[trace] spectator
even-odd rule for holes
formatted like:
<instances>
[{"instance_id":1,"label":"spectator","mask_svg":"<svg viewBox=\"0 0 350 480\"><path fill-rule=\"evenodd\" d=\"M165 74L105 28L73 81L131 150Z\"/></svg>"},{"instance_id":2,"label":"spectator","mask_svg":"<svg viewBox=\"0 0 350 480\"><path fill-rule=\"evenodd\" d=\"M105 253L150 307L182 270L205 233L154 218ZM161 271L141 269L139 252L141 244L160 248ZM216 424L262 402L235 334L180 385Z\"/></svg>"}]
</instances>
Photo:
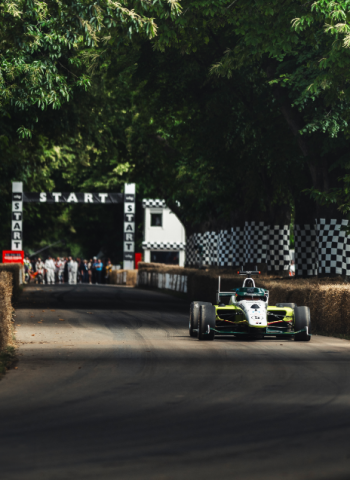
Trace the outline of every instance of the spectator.
<instances>
[{"instance_id":1,"label":"spectator","mask_svg":"<svg viewBox=\"0 0 350 480\"><path fill-rule=\"evenodd\" d=\"M102 276L103 264L99 258L97 262L95 269L96 267L96 284L101 284L102 282Z\"/></svg>"},{"instance_id":2,"label":"spectator","mask_svg":"<svg viewBox=\"0 0 350 480\"><path fill-rule=\"evenodd\" d=\"M88 263L88 270L89 284L92 284L92 268L93 262L91 258L90 261Z\"/></svg>"},{"instance_id":3,"label":"spectator","mask_svg":"<svg viewBox=\"0 0 350 480\"><path fill-rule=\"evenodd\" d=\"M68 283L71 284L76 284L77 282L77 275L78 265L76 261L71 257L69 257L68 268Z\"/></svg>"},{"instance_id":4,"label":"spectator","mask_svg":"<svg viewBox=\"0 0 350 480\"><path fill-rule=\"evenodd\" d=\"M77 268L77 280L76 278L77 282L75 283L80 283L80 279L81 275L80 270L80 258L78 257L76 258Z\"/></svg>"},{"instance_id":5,"label":"spectator","mask_svg":"<svg viewBox=\"0 0 350 480\"><path fill-rule=\"evenodd\" d=\"M62 257L59 261L59 283L62 284L64 283L64 277L65 265L66 263L64 257Z\"/></svg>"},{"instance_id":6,"label":"spectator","mask_svg":"<svg viewBox=\"0 0 350 480\"><path fill-rule=\"evenodd\" d=\"M47 284L54 284L55 282L55 264L51 256L49 256L47 260L45 262L45 267L47 278Z\"/></svg>"},{"instance_id":7,"label":"spectator","mask_svg":"<svg viewBox=\"0 0 350 480\"><path fill-rule=\"evenodd\" d=\"M36 258L33 258L29 261L31 261L32 267L32 272L36 272L36 262L37 262Z\"/></svg>"},{"instance_id":8,"label":"spectator","mask_svg":"<svg viewBox=\"0 0 350 480\"><path fill-rule=\"evenodd\" d=\"M25 283L29 283L30 282L30 278L31 264L29 258L27 257L29 256L25 257L23 264L24 264L24 281Z\"/></svg>"},{"instance_id":9,"label":"spectator","mask_svg":"<svg viewBox=\"0 0 350 480\"><path fill-rule=\"evenodd\" d=\"M55 262L54 260L55 266L55 283L59 283L59 272L60 262L60 258L58 257L57 257Z\"/></svg>"},{"instance_id":10,"label":"spectator","mask_svg":"<svg viewBox=\"0 0 350 480\"><path fill-rule=\"evenodd\" d=\"M68 266L69 260L66 256L65 258L64 275L64 282L67 283L68 283L69 275L68 270Z\"/></svg>"},{"instance_id":11,"label":"spectator","mask_svg":"<svg viewBox=\"0 0 350 480\"><path fill-rule=\"evenodd\" d=\"M88 264L87 260L84 260L81 265L82 282L85 283L89 283Z\"/></svg>"},{"instance_id":12,"label":"spectator","mask_svg":"<svg viewBox=\"0 0 350 480\"><path fill-rule=\"evenodd\" d=\"M109 258L107 264L105 268L106 272L106 283L109 284L110 284L110 278L112 270L112 264L110 259Z\"/></svg>"},{"instance_id":13,"label":"spectator","mask_svg":"<svg viewBox=\"0 0 350 480\"><path fill-rule=\"evenodd\" d=\"M79 262L79 267L80 283L85 283L84 280L84 270L85 270L84 266L84 262L81 258L80 264Z\"/></svg>"},{"instance_id":14,"label":"spectator","mask_svg":"<svg viewBox=\"0 0 350 480\"><path fill-rule=\"evenodd\" d=\"M295 261L293 260L291 260L289 275L290 276L295 276Z\"/></svg>"},{"instance_id":15,"label":"spectator","mask_svg":"<svg viewBox=\"0 0 350 480\"><path fill-rule=\"evenodd\" d=\"M38 284L44 283L44 263L42 262L40 256L36 262L35 269L37 273L36 280Z\"/></svg>"},{"instance_id":16,"label":"spectator","mask_svg":"<svg viewBox=\"0 0 350 480\"><path fill-rule=\"evenodd\" d=\"M97 281L97 274L96 270L97 264L97 257L93 257L92 270L92 283L96 283Z\"/></svg>"}]
</instances>

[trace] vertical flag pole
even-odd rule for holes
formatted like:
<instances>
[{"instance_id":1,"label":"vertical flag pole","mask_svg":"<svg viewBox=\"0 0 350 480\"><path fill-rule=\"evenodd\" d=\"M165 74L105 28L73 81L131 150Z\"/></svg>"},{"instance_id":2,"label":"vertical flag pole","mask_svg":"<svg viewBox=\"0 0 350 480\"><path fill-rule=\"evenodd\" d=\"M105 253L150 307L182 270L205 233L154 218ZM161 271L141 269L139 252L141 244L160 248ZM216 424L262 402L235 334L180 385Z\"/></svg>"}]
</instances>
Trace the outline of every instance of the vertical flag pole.
<instances>
[{"instance_id":1,"label":"vertical flag pole","mask_svg":"<svg viewBox=\"0 0 350 480\"><path fill-rule=\"evenodd\" d=\"M23 241L23 182L12 182L12 229L11 236L11 250L18 251L23 251Z\"/></svg>"},{"instance_id":2,"label":"vertical flag pole","mask_svg":"<svg viewBox=\"0 0 350 480\"><path fill-rule=\"evenodd\" d=\"M125 184L124 197L124 236L123 249L124 253L123 257L124 261L123 269L130 270L134 269L135 245L135 195L136 193L135 188L135 184Z\"/></svg>"}]
</instances>

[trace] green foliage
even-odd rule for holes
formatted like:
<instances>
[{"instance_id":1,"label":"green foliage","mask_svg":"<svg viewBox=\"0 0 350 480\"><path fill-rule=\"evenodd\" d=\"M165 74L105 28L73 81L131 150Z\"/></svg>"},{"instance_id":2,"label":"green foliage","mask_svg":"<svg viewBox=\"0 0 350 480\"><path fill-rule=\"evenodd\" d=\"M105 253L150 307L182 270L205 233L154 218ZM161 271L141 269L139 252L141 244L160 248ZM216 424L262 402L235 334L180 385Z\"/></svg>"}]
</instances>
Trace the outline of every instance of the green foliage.
<instances>
[{"instance_id":1,"label":"green foliage","mask_svg":"<svg viewBox=\"0 0 350 480\"><path fill-rule=\"evenodd\" d=\"M133 2L123 1L101 0L97 2L77 1L72 2L28 0L3 1L0 7L0 106L5 112L9 104L23 110L35 105L43 110L50 105L55 110L69 100L76 86L86 91L91 85L91 75L96 63L102 61L110 43L117 41L127 42L136 34L141 34L151 38L156 34L156 26L153 18L146 17L149 10L145 1L135 2L141 14L129 5ZM170 12L178 12L177 3L172 0L168 2L159 2L159 8L169 7ZM29 137L27 129L22 128L19 132L22 137Z\"/></svg>"},{"instance_id":2,"label":"green foliage","mask_svg":"<svg viewBox=\"0 0 350 480\"><path fill-rule=\"evenodd\" d=\"M241 2L226 0L182 0L181 5L174 1L125 1L114 4L105 0L97 3L22 2L6 3L0 10L1 63L0 95L2 109L0 145L5 161L0 167L2 193L9 203L10 179L23 180L29 190L119 191L125 181L135 181L138 186L138 197L163 197L185 224L188 232L225 227L247 220L265 220L276 224L289 222L295 204L295 223L311 221L313 217L344 215L350 202L347 193L348 179L343 170L348 166L350 85L349 80L349 0L341 2L288 0L284 2L256 0ZM105 213L99 210L89 213L74 207L56 207L57 222L42 226L48 206L27 206L26 214L31 227L25 234L33 248L45 239L67 238L72 248L85 242L87 232L95 250L101 241L111 253L120 240L115 231L102 239L97 227ZM104 220L109 226L119 221L117 214L108 213ZM0 212L5 228L10 222Z\"/></svg>"}]
</instances>

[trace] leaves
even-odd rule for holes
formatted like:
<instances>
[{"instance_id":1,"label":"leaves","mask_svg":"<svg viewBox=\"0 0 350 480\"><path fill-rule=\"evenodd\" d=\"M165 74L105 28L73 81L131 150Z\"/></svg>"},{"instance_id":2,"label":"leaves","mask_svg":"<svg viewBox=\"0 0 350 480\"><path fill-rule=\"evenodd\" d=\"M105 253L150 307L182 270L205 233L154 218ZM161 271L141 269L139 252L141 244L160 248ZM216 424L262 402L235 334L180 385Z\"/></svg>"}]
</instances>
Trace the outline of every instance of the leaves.
<instances>
[{"instance_id":1,"label":"leaves","mask_svg":"<svg viewBox=\"0 0 350 480\"><path fill-rule=\"evenodd\" d=\"M130 40L136 34L141 34L149 38L154 37L158 30L153 18L146 15L143 7L141 14L127 6L132 2L116 2L109 0L101 0L98 4L79 1L68 3L41 1L16 0L18 1L5 1L0 8L0 107L5 108L9 104L23 110L35 105L42 109L50 107L57 109L70 99L76 87L86 90L91 86L91 62L93 57L84 55L87 52L93 50L96 56L103 60L103 52L96 51L100 43L107 43L107 32L113 32L114 36ZM159 9L169 6L171 14L177 14L180 9L176 1L160 2ZM27 133L23 129L19 133L24 138L30 138ZM144 1L139 6L144 7Z\"/></svg>"}]
</instances>

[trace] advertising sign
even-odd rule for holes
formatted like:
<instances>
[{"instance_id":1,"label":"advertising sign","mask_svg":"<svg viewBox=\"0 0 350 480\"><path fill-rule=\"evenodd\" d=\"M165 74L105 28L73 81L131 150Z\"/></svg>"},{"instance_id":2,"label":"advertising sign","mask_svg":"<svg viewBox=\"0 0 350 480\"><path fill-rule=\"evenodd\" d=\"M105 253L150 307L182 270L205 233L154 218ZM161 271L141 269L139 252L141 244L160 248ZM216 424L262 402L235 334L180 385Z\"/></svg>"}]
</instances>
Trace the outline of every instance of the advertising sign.
<instances>
[{"instance_id":1,"label":"advertising sign","mask_svg":"<svg viewBox=\"0 0 350 480\"><path fill-rule=\"evenodd\" d=\"M6 250L2 252L2 262L5 263L19 263L23 264L24 256L24 251L23 251Z\"/></svg>"}]
</instances>

